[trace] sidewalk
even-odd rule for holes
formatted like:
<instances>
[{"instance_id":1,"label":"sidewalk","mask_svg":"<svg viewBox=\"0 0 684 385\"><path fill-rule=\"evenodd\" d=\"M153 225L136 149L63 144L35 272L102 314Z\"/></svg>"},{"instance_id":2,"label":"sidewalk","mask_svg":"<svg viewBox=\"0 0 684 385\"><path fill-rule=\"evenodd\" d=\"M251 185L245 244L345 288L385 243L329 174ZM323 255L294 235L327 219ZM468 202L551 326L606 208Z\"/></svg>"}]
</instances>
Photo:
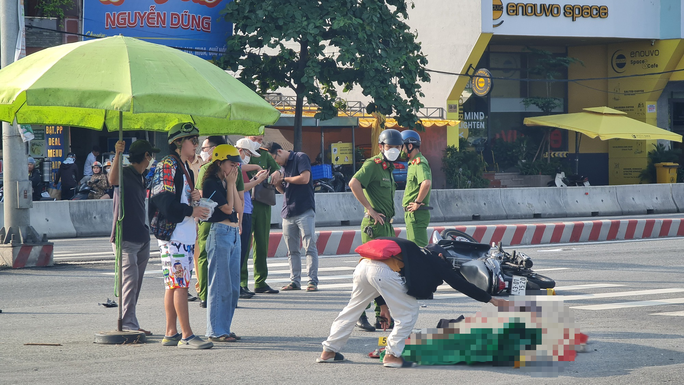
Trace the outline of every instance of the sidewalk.
<instances>
[{"instance_id":1,"label":"sidewalk","mask_svg":"<svg viewBox=\"0 0 684 385\"><path fill-rule=\"evenodd\" d=\"M521 220L489 221L474 221L455 223L435 223L427 229L430 238L433 231L442 231L446 228L453 228L465 232L483 243L501 242L506 246L621 240L672 237L684 236L684 219L681 214L663 214L625 217L553 218ZM360 226L317 228L317 244L319 255L338 255L352 253L357 246L361 245L361 233ZM281 230L271 230L269 244L268 257L287 257L287 251ZM396 226L395 231L397 237L406 238L405 226Z\"/></svg>"}]
</instances>

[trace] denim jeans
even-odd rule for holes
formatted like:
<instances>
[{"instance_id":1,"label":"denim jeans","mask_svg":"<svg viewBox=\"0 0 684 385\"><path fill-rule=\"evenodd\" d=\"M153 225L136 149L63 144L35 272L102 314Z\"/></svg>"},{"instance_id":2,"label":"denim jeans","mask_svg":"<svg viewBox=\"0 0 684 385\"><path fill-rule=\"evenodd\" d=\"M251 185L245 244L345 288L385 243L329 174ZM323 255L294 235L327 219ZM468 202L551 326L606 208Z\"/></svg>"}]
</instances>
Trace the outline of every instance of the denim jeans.
<instances>
[{"instance_id":1,"label":"denim jeans","mask_svg":"<svg viewBox=\"0 0 684 385\"><path fill-rule=\"evenodd\" d=\"M212 223L206 245L208 265L207 289L207 337L217 337L229 335L233 316L237 305L240 289L240 256L241 246L238 228L219 223Z\"/></svg>"},{"instance_id":2,"label":"denim jeans","mask_svg":"<svg viewBox=\"0 0 684 385\"><path fill-rule=\"evenodd\" d=\"M311 209L302 214L283 219L283 235L287 248L291 276L290 277L291 282L301 286L301 254L300 241L306 251L307 263L309 283L318 284L318 279L317 275L318 269L318 256L315 232L315 212Z\"/></svg>"}]
</instances>

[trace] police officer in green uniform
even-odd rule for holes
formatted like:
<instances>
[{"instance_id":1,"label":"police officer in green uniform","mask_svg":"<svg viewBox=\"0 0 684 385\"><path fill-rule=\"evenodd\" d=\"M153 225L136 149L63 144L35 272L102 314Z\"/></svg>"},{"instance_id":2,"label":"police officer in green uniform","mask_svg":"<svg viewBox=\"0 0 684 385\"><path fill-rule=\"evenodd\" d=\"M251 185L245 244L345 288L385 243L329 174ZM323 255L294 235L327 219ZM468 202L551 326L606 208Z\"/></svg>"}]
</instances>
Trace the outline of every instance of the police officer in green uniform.
<instances>
[{"instance_id":1,"label":"police officer in green uniform","mask_svg":"<svg viewBox=\"0 0 684 385\"><path fill-rule=\"evenodd\" d=\"M394 167L393 163L399 156L404 143L400 132L393 129L386 129L379 134L378 145L381 154L366 160L360 170L354 175L349 184L352 192L365 209L365 214L361 224L362 236L363 243L379 237L394 237L395 233L392 224L392 219L395 213L394 208L394 202L395 184L392 173ZM375 331L374 327L370 325L364 311L356 325L367 331ZM376 306L376 319L379 319L379 306ZM376 322L377 328L380 322Z\"/></svg>"},{"instance_id":2,"label":"police officer in green uniform","mask_svg":"<svg viewBox=\"0 0 684 385\"><path fill-rule=\"evenodd\" d=\"M271 206L257 201L253 199L252 225L254 254L253 259L254 267L253 271L254 277L254 292L258 293L277 294L279 290L271 288L266 282L268 274L267 257L269 242L271 218ZM256 150L262 156L258 157L251 157L249 164L255 164L261 168L247 173L249 178L253 178L261 169L268 170L272 178L272 184L280 183L282 176L280 173L280 167L269 154L267 150L260 147L263 141L263 136L248 136L247 138L253 142ZM247 264L243 264L241 272L241 287L247 289L248 273ZM247 248L253 245L246 245Z\"/></svg>"},{"instance_id":3,"label":"police officer in green uniform","mask_svg":"<svg viewBox=\"0 0 684 385\"><path fill-rule=\"evenodd\" d=\"M427 246L428 242L427 228L430 221L430 212L426 209L429 205L431 189L431 170L427 161L420 151L421 140L419 134L412 130L406 130L401 133L403 139L404 147L409 159L407 178L405 190L402 205L405 211L405 219L407 239L412 241L421 247Z\"/></svg>"}]
</instances>

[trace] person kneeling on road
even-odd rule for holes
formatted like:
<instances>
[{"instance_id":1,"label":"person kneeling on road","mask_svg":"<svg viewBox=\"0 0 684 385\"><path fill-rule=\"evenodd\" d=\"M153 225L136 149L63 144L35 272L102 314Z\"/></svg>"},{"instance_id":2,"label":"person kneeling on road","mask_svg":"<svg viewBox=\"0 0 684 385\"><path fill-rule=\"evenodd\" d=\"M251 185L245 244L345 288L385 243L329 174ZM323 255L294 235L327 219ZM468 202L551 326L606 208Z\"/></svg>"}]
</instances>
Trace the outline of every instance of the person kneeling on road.
<instances>
[{"instance_id":1,"label":"person kneeling on road","mask_svg":"<svg viewBox=\"0 0 684 385\"><path fill-rule=\"evenodd\" d=\"M385 367L397 368L412 367L414 363L406 361L401 357L405 344L417 320L419 309L418 299L431 299L438 286L444 281L453 288L478 301L491 303L498 307L506 306L507 301L494 298L468 281L452 269L450 264L441 256L437 256L407 240L396 238L379 238L357 248L358 253L364 248L386 254L393 250L391 257L384 259L363 257L354 271L352 296L348 304L339 314L332 324L329 337L322 343L323 351L316 361L322 363L344 361L344 356L339 353L349 338L359 316L371 300L379 296L384 299L380 302L382 327L386 328L391 321L391 314L394 318L394 326L387 340L386 353L382 362Z\"/></svg>"}]
</instances>

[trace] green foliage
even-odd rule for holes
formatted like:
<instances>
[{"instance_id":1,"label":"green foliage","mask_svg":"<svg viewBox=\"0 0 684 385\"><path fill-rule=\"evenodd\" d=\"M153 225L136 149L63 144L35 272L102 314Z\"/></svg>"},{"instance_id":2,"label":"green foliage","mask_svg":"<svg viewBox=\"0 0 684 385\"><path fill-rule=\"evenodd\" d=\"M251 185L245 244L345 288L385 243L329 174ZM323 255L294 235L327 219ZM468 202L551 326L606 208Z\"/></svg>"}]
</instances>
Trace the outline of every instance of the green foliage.
<instances>
[{"instance_id":1,"label":"green foliage","mask_svg":"<svg viewBox=\"0 0 684 385\"><path fill-rule=\"evenodd\" d=\"M390 115L395 114L401 126L421 129L415 111L423 107L418 98L424 96L419 83L431 80L425 69L427 62L416 36L405 22L408 17L406 0L241 0L228 3L222 14L226 21L234 23L235 34L227 40L227 53L219 59L220 67L239 73L239 80L261 94L281 88L291 88L300 99L319 106L316 118L324 120L338 116L335 101L341 88L345 93L357 85L361 87L364 95L370 96L381 114ZM301 110L297 107L296 116L301 116Z\"/></svg>"},{"instance_id":2,"label":"green foliage","mask_svg":"<svg viewBox=\"0 0 684 385\"><path fill-rule=\"evenodd\" d=\"M473 188L484 188L489 186L490 181L482 177L486 166L481 156L477 152L470 150L467 140L461 139L459 149L454 146L448 146L444 153L442 170L445 172L448 186L458 189Z\"/></svg>"},{"instance_id":3,"label":"green foliage","mask_svg":"<svg viewBox=\"0 0 684 385\"><path fill-rule=\"evenodd\" d=\"M654 149L648 153L648 165L639 175L641 181L647 183L655 183L657 180L657 173L655 164L666 162L681 163L682 149L669 149L661 144L654 144ZM682 182L682 174L679 169L678 171L677 182Z\"/></svg>"},{"instance_id":4,"label":"green foliage","mask_svg":"<svg viewBox=\"0 0 684 385\"><path fill-rule=\"evenodd\" d=\"M571 175L571 169L565 165L560 159L556 158L552 158L551 162L542 159L534 161L522 162L520 165L520 174L525 175L556 175L556 170L560 167L562 172L563 170L567 175Z\"/></svg>"},{"instance_id":5,"label":"green foliage","mask_svg":"<svg viewBox=\"0 0 684 385\"><path fill-rule=\"evenodd\" d=\"M527 47L533 59L533 65L528 66L528 73L531 75L537 75L543 79L550 80L556 79L563 74L562 69L567 68L572 64L578 63L584 65L582 61L578 59L570 57L563 57L557 56L548 51ZM562 107L562 100L556 98L550 97L552 82L546 82L546 95L541 97L538 96L525 98L522 102L527 109L530 105L534 105L547 114L551 113L556 108Z\"/></svg>"},{"instance_id":6,"label":"green foliage","mask_svg":"<svg viewBox=\"0 0 684 385\"><path fill-rule=\"evenodd\" d=\"M47 17L54 17L62 20L65 16L64 12L71 9L74 5L73 0L38 0L35 6L36 11L38 12L40 16Z\"/></svg>"},{"instance_id":7,"label":"green foliage","mask_svg":"<svg viewBox=\"0 0 684 385\"><path fill-rule=\"evenodd\" d=\"M500 138L495 140L492 144L492 150L494 155L494 159L498 166L499 170L504 171L513 168L518 167L521 161L527 159L533 147L529 138L525 137L518 137L514 142L507 142Z\"/></svg>"}]
</instances>

